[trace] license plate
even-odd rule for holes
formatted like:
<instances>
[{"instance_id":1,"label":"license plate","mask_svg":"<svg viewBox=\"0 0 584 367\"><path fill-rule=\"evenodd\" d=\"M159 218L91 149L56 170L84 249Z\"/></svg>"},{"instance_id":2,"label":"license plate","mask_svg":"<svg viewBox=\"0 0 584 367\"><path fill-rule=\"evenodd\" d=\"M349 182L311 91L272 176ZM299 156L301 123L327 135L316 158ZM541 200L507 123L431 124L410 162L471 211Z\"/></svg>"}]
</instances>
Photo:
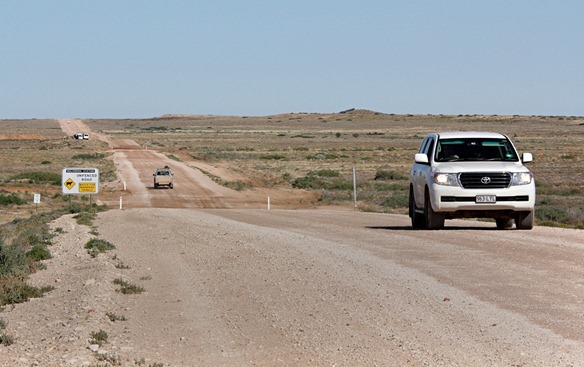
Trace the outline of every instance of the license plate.
<instances>
[{"instance_id":1,"label":"license plate","mask_svg":"<svg viewBox=\"0 0 584 367\"><path fill-rule=\"evenodd\" d=\"M478 203L496 203L496 195L477 195L475 198L475 202Z\"/></svg>"}]
</instances>

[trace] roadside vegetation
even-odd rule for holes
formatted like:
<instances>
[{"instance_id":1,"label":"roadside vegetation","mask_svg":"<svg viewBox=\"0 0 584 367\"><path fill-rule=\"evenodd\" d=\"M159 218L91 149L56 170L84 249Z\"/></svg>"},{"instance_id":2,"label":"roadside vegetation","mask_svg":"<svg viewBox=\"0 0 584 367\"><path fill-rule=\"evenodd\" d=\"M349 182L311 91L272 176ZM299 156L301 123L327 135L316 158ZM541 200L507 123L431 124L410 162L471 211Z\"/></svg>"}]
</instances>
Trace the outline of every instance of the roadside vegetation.
<instances>
[{"instance_id":1,"label":"roadside vegetation","mask_svg":"<svg viewBox=\"0 0 584 367\"><path fill-rule=\"evenodd\" d=\"M434 131L496 131L509 135L514 141L519 151L533 153L535 160L528 166L535 173L537 185L536 224L584 229L584 178L581 149L584 144L584 117L564 116L398 115L351 109L342 113L324 114L294 113L270 116L244 117L210 116L165 116L160 118L133 120L88 120L93 130L134 139L141 145L156 146L167 156L173 155L187 164L193 160L225 165L246 179L232 182L227 182L209 172L205 172L217 182L237 190L266 189L273 187L287 187L319 192L320 198L315 204L353 206L353 166L356 172L358 210L407 214L408 176L413 157L426 133Z\"/></svg>"},{"instance_id":2,"label":"roadside vegetation","mask_svg":"<svg viewBox=\"0 0 584 367\"><path fill-rule=\"evenodd\" d=\"M407 214L408 175L413 156L425 134L432 131L462 130L499 131L512 137L520 152L532 152L535 159L528 167L535 173L537 187L536 224L584 229L584 177L581 148L584 144L584 118L575 116L397 115L351 109L340 113L324 114L292 113L272 116L242 117L210 116L166 116L148 119L130 119L84 120L93 130L121 138L133 139L143 146L153 146L168 157L194 166L197 161L223 165L236 174L239 179L225 179L208 171L200 170L218 183L235 190L262 190L274 187L302 189L317 192L320 197L314 205L337 205L353 207L353 167L356 172L358 210ZM116 180L115 169L106 144L94 139L87 141L64 139L56 121L44 120L17 121L1 120L0 125L6 133L20 134L33 132L46 138L42 140L0 140L0 162L4 170L0 174L0 209L8 209L19 217L28 217L38 209L32 203L32 193L41 193L42 201L38 211L50 211L64 208L69 204L60 189L61 170L65 167L88 166L99 168L102 183ZM78 197L72 206L86 204L87 198ZM10 221L16 216L0 215L0 223ZM83 214L78 220L87 223L92 221Z\"/></svg>"},{"instance_id":3,"label":"roadside vegetation","mask_svg":"<svg viewBox=\"0 0 584 367\"><path fill-rule=\"evenodd\" d=\"M73 210L79 210L79 214L96 210L88 207L75 206L71 208L65 208L49 212L34 214L27 218L17 218L0 226L0 309L6 305L25 302L31 298L41 297L45 293L55 289L51 286L34 287L28 284L27 280L29 275L44 268L42 261L51 258L50 247L53 245L51 241L55 234L49 231L48 223L65 214L69 214Z\"/></svg>"}]
</instances>

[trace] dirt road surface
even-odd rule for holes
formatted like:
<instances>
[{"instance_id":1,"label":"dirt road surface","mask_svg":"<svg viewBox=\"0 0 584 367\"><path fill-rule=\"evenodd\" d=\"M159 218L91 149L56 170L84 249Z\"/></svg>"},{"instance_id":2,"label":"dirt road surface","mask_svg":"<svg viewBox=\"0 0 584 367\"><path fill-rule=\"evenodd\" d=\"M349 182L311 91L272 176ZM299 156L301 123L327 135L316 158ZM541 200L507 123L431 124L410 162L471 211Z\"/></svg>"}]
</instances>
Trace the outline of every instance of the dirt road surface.
<instances>
[{"instance_id":1,"label":"dirt road surface","mask_svg":"<svg viewBox=\"0 0 584 367\"><path fill-rule=\"evenodd\" d=\"M495 230L495 224L472 221L448 221L445 231L412 230L406 216L339 210L246 209L237 206L237 194L220 192L208 201L185 200L191 204L176 208L159 207L158 194L172 190L148 190L136 196L149 205L100 213L93 235L88 227L79 225L68 215L51 224L57 234L52 247L53 259L46 261L47 269L33 275L32 284L56 286L46 297L8 308L0 315L7 323L6 333L15 338L13 346L0 346L0 366L164 365L174 366L584 366L584 231L535 226L532 231ZM81 246L95 235L114 244L116 249L92 259ZM122 294L114 279L121 279L145 289L141 294ZM132 169L140 180L147 176L135 160L121 161L119 167ZM106 331L109 340L100 346L90 344L91 332Z\"/></svg>"}]
</instances>

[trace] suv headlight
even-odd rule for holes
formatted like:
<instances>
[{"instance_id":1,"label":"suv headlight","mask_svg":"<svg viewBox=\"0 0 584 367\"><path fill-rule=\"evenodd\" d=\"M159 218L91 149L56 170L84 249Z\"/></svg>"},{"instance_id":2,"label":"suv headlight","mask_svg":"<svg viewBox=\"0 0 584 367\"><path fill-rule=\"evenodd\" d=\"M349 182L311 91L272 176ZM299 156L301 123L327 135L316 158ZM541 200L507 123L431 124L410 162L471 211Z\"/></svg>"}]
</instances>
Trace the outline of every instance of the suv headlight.
<instances>
[{"instance_id":1,"label":"suv headlight","mask_svg":"<svg viewBox=\"0 0 584 367\"><path fill-rule=\"evenodd\" d=\"M456 173L434 173L434 182L439 185L452 186L459 186L457 175Z\"/></svg>"},{"instance_id":2,"label":"suv headlight","mask_svg":"<svg viewBox=\"0 0 584 367\"><path fill-rule=\"evenodd\" d=\"M512 174L512 179L511 184L514 185L526 185L531 183L533 179L533 176L531 172L518 172Z\"/></svg>"}]
</instances>

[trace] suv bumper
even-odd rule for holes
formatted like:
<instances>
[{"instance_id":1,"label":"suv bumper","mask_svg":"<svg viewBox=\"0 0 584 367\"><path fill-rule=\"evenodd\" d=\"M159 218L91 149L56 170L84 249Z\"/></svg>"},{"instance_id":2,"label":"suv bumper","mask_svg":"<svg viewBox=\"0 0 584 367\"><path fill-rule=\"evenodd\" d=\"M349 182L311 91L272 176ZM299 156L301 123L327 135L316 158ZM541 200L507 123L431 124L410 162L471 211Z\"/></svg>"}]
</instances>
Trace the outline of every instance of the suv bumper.
<instances>
[{"instance_id":1,"label":"suv bumper","mask_svg":"<svg viewBox=\"0 0 584 367\"><path fill-rule=\"evenodd\" d=\"M533 183L528 185L514 186L503 189L492 189L488 190L478 189L465 189L458 187L438 185L434 184L432 190L431 200L434 211L439 212L472 211L526 211L533 210L535 205L535 186ZM495 196L496 200L494 203L476 203L476 196L489 195Z\"/></svg>"}]
</instances>

